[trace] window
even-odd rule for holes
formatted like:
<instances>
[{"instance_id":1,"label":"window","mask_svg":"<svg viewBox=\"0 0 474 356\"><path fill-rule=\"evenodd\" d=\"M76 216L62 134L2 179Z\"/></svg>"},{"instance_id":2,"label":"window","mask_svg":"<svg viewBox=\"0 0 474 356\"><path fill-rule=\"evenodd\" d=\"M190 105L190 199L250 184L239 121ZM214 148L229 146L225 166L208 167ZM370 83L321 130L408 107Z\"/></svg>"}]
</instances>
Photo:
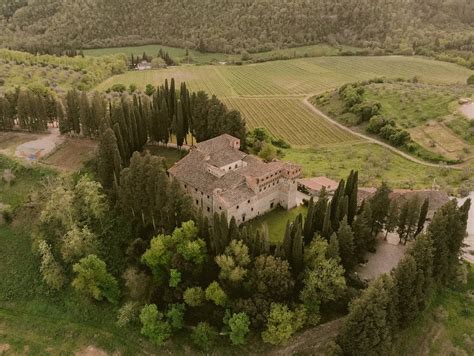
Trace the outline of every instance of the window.
<instances>
[{"instance_id":1,"label":"window","mask_svg":"<svg viewBox=\"0 0 474 356\"><path fill-rule=\"evenodd\" d=\"M239 167L238 166L238 164L235 164L235 168Z\"/></svg>"},{"instance_id":2,"label":"window","mask_svg":"<svg viewBox=\"0 0 474 356\"><path fill-rule=\"evenodd\" d=\"M207 195L207 198L210 199L210 197L211 196Z\"/></svg>"},{"instance_id":3,"label":"window","mask_svg":"<svg viewBox=\"0 0 474 356\"><path fill-rule=\"evenodd\" d=\"M207 207L207 211L210 212L210 207Z\"/></svg>"},{"instance_id":4,"label":"window","mask_svg":"<svg viewBox=\"0 0 474 356\"><path fill-rule=\"evenodd\" d=\"M252 211L255 209L252 207L251 210Z\"/></svg>"},{"instance_id":5,"label":"window","mask_svg":"<svg viewBox=\"0 0 474 356\"><path fill-rule=\"evenodd\" d=\"M203 192L201 192L202 197L203 196Z\"/></svg>"},{"instance_id":6,"label":"window","mask_svg":"<svg viewBox=\"0 0 474 356\"><path fill-rule=\"evenodd\" d=\"M219 210L222 210L222 208L223 207L219 206Z\"/></svg>"},{"instance_id":7,"label":"window","mask_svg":"<svg viewBox=\"0 0 474 356\"><path fill-rule=\"evenodd\" d=\"M270 205L270 209L272 209L274 207L274 203L272 202Z\"/></svg>"},{"instance_id":8,"label":"window","mask_svg":"<svg viewBox=\"0 0 474 356\"><path fill-rule=\"evenodd\" d=\"M229 165L229 170L231 170L231 167Z\"/></svg>"},{"instance_id":9,"label":"window","mask_svg":"<svg viewBox=\"0 0 474 356\"><path fill-rule=\"evenodd\" d=\"M250 200L248 200L249 205L250 204Z\"/></svg>"},{"instance_id":10,"label":"window","mask_svg":"<svg viewBox=\"0 0 474 356\"><path fill-rule=\"evenodd\" d=\"M198 190L199 189L195 188L195 192L198 192Z\"/></svg>"},{"instance_id":11,"label":"window","mask_svg":"<svg viewBox=\"0 0 474 356\"><path fill-rule=\"evenodd\" d=\"M259 183L259 179L257 177L256 183L257 181L257 185Z\"/></svg>"},{"instance_id":12,"label":"window","mask_svg":"<svg viewBox=\"0 0 474 356\"><path fill-rule=\"evenodd\" d=\"M245 218L246 218L244 213L242 216L242 221L245 222Z\"/></svg>"},{"instance_id":13,"label":"window","mask_svg":"<svg viewBox=\"0 0 474 356\"><path fill-rule=\"evenodd\" d=\"M196 199L196 205L199 205L199 200Z\"/></svg>"},{"instance_id":14,"label":"window","mask_svg":"<svg viewBox=\"0 0 474 356\"><path fill-rule=\"evenodd\" d=\"M237 205L236 209L238 210L239 209L239 205Z\"/></svg>"},{"instance_id":15,"label":"window","mask_svg":"<svg viewBox=\"0 0 474 356\"><path fill-rule=\"evenodd\" d=\"M187 185L185 184L184 186L186 190L187 186Z\"/></svg>"}]
</instances>

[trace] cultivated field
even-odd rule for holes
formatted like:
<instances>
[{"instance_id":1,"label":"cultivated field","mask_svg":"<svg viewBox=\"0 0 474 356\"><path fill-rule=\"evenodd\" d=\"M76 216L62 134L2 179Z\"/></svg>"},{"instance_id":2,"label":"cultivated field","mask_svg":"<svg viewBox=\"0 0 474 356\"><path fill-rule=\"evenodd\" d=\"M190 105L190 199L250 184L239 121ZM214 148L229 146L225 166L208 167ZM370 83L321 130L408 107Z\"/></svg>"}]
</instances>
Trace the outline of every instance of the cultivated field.
<instances>
[{"instance_id":1,"label":"cultivated field","mask_svg":"<svg viewBox=\"0 0 474 356\"><path fill-rule=\"evenodd\" d=\"M241 66L213 65L201 66L182 66L165 69L137 72L130 72L110 78L98 86L96 90L105 90L114 84L121 83L126 85L135 84L142 89L148 84L162 84L165 79L174 77L177 82L185 81L192 90L204 90L225 100L229 107L241 110L250 128L265 126L275 136L285 139L294 145L313 146L356 140L352 135L339 131L303 106L302 102L305 96L323 92L349 82L383 76L390 78L412 78L416 75L420 80L435 83L463 83L472 71L453 64L414 57L389 56L391 57L329 57L305 58L283 61L277 61Z\"/></svg>"},{"instance_id":2,"label":"cultivated field","mask_svg":"<svg viewBox=\"0 0 474 356\"><path fill-rule=\"evenodd\" d=\"M44 163L66 171L78 171L83 165L83 164L94 157L97 146L97 141L87 139L67 138L65 142L54 152L43 160L41 161Z\"/></svg>"}]
</instances>

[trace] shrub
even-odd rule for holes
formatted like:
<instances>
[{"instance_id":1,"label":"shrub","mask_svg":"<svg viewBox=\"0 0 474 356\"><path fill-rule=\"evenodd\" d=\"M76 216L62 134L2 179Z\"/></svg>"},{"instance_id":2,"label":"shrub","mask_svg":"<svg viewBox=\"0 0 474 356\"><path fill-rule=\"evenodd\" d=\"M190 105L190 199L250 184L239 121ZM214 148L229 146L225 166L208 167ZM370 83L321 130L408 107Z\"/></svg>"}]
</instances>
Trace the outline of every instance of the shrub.
<instances>
[{"instance_id":1,"label":"shrub","mask_svg":"<svg viewBox=\"0 0 474 356\"><path fill-rule=\"evenodd\" d=\"M474 85L474 74L470 76L467 80L467 84L470 85Z\"/></svg>"},{"instance_id":2,"label":"shrub","mask_svg":"<svg viewBox=\"0 0 474 356\"><path fill-rule=\"evenodd\" d=\"M120 327L124 327L129 324L134 323L139 320L138 319L139 305L137 302L126 302L118 311L116 324Z\"/></svg>"}]
</instances>

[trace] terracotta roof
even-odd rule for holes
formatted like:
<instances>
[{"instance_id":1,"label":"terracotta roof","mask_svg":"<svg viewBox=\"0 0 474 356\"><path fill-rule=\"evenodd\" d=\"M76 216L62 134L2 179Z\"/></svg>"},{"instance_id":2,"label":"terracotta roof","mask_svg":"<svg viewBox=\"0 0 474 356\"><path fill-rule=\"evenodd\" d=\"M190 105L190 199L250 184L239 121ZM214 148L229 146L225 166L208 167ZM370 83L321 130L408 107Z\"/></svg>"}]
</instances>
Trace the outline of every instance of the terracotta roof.
<instances>
[{"instance_id":1,"label":"terracotta roof","mask_svg":"<svg viewBox=\"0 0 474 356\"><path fill-rule=\"evenodd\" d=\"M445 191L428 189L422 190L396 189L394 189L390 195L390 199L395 199L402 203L414 197L418 197L421 204L425 199L429 199L429 211L433 213L449 201L449 195Z\"/></svg>"},{"instance_id":2,"label":"terracotta roof","mask_svg":"<svg viewBox=\"0 0 474 356\"><path fill-rule=\"evenodd\" d=\"M321 177L317 177L300 179L298 181L299 184L303 185L308 188L315 191L319 191L321 190L323 186L329 191L333 191L337 189L339 183L326 177L322 176Z\"/></svg>"},{"instance_id":3,"label":"terracotta roof","mask_svg":"<svg viewBox=\"0 0 474 356\"><path fill-rule=\"evenodd\" d=\"M173 176L182 182L191 186L208 195L212 195L216 189L220 189L218 195L224 205L233 206L248 199L256 194L247 184L246 176L256 178L273 174L278 174L282 168L291 169L298 166L290 163L278 161L267 163L257 157L246 154L236 148L238 139L226 134L224 134L213 139L199 143L189 151L188 155L173 165L168 171ZM225 171L219 168L238 161L243 161L245 166Z\"/></svg>"}]
</instances>

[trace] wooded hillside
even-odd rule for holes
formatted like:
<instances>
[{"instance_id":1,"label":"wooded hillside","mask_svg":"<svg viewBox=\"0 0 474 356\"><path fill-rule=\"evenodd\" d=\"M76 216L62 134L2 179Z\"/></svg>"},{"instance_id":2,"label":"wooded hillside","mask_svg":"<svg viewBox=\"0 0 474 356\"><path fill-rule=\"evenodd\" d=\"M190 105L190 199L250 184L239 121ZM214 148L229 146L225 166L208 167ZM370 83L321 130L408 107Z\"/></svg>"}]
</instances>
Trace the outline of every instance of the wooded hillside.
<instances>
[{"instance_id":1,"label":"wooded hillside","mask_svg":"<svg viewBox=\"0 0 474 356\"><path fill-rule=\"evenodd\" d=\"M34 0L28 1L0 0L0 44L22 49L107 47L148 43L158 43L179 47L195 48L204 51L239 52L244 49L250 52L317 43L346 44L364 47L388 49L398 53L407 52L460 50L472 53L474 40L474 3L469 0L316 0L274 1L264 0L227 1L175 0L132 0L118 3L113 0L91 0L86 2L70 0Z\"/></svg>"}]
</instances>

